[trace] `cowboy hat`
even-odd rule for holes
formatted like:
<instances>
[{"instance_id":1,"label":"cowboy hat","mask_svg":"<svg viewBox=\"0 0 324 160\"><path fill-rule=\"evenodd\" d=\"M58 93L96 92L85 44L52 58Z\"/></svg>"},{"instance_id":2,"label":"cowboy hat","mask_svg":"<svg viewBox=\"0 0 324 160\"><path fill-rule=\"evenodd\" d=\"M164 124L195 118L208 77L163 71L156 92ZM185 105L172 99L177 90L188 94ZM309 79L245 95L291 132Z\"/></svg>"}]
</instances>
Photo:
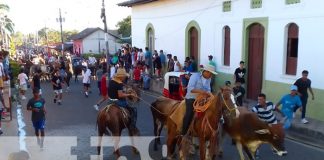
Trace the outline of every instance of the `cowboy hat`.
<instances>
[{"instance_id":1,"label":"cowboy hat","mask_svg":"<svg viewBox=\"0 0 324 160\"><path fill-rule=\"evenodd\" d=\"M204 71L208 71L215 75L219 74L216 72L215 66L209 65L211 64L207 64L203 66L202 69Z\"/></svg>"},{"instance_id":2,"label":"cowboy hat","mask_svg":"<svg viewBox=\"0 0 324 160\"><path fill-rule=\"evenodd\" d=\"M129 75L124 68L119 68L116 73L115 76L116 77L129 77Z\"/></svg>"}]
</instances>

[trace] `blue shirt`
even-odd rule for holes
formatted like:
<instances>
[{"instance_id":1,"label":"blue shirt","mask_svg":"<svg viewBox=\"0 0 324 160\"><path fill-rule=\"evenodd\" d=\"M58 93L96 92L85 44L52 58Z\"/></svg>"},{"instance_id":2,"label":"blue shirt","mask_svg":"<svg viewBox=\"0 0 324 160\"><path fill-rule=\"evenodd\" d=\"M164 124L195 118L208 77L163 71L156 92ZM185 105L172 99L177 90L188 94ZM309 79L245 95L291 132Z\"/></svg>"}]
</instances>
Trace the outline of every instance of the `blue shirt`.
<instances>
[{"instance_id":1,"label":"blue shirt","mask_svg":"<svg viewBox=\"0 0 324 160\"><path fill-rule=\"evenodd\" d=\"M211 81L210 77L209 79L205 79L202 75L201 73L193 73L190 77L189 82L187 88L187 93L185 97L187 99L195 99L197 95L197 93L192 93L190 92L194 89L198 89L203 90L207 92L210 92L211 90L210 85Z\"/></svg>"},{"instance_id":2,"label":"blue shirt","mask_svg":"<svg viewBox=\"0 0 324 160\"><path fill-rule=\"evenodd\" d=\"M280 101L280 102L282 105L282 111L284 114L286 116L291 119L293 116L293 112L296 106L297 107L301 107L302 105L300 97L297 95L293 96L290 94L286 94L288 95L283 96Z\"/></svg>"},{"instance_id":3,"label":"blue shirt","mask_svg":"<svg viewBox=\"0 0 324 160\"><path fill-rule=\"evenodd\" d=\"M162 64L166 63L166 55L165 57L164 53L160 53L160 57L161 61Z\"/></svg>"}]
</instances>

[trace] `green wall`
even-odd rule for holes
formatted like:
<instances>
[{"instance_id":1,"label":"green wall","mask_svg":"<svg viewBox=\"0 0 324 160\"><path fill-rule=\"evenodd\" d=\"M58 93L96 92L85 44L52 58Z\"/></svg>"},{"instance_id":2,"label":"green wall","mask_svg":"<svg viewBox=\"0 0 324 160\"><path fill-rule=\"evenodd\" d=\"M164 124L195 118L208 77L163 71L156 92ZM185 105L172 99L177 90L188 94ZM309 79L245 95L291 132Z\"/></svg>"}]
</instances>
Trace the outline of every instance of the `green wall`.
<instances>
[{"instance_id":1,"label":"green wall","mask_svg":"<svg viewBox=\"0 0 324 160\"><path fill-rule=\"evenodd\" d=\"M308 117L323 121L324 121L324 101L320 98L324 97L324 90L317 89L313 89L315 97L315 100L311 100L311 94L309 97L308 101L306 114L306 118ZM262 90L267 96L267 100L274 102L272 103L277 103L283 95L290 93L290 92L289 88L291 84L288 84L271 81L266 80ZM296 118L300 119L300 112L298 111L295 113L297 114Z\"/></svg>"},{"instance_id":2,"label":"green wall","mask_svg":"<svg viewBox=\"0 0 324 160\"><path fill-rule=\"evenodd\" d=\"M308 100L306 115L306 119L308 117L323 121L324 121L324 100L320 98L324 97L324 90L316 89L313 88L314 93L315 97L315 100L311 100L311 94ZM265 80L263 85L262 92L266 94L267 96L267 100L274 102L272 103L277 103L283 95L290 93L289 89L291 84L282 83L271 81ZM233 74L230 74L219 72L215 79L215 83L214 86L216 90L220 89L218 88L224 85L225 81L229 80L230 81L231 81L233 86ZM296 113L296 118L300 119L300 113L298 110Z\"/></svg>"}]
</instances>

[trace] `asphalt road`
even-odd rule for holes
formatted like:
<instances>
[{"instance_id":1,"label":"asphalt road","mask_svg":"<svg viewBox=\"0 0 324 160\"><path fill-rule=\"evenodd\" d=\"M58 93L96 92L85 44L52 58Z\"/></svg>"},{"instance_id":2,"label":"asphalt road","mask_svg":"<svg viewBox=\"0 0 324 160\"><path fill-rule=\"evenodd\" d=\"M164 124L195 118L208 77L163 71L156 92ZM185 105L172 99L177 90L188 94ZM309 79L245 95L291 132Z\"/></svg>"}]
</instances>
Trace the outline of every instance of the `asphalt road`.
<instances>
[{"instance_id":1,"label":"asphalt road","mask_svg":"<svg viewBox=\"0 0 324 160\"><path fill-rule=\"evenodd\" d=\"M34 137L28 137L26 141L27 149L35 151L33 154L36 158L38 154L43 154L48 152L47 156L51 159L76 159L80 160L97 159L96 152L96 148L91 146L91 137L97 135L96 124L96 117L98 112L94 110L93 106L99 98L97 86L92 83L92 92L87 99L82 93L82 86L81 81L78 83L71 82L71 91L67 93L64 92L62 105L54 104L53 101L53 91L50 84L45 82L42 83L43 96L46 101L47 114L45 146L43 150L38 151L35 142L36 141ZM268 145L262 145L260 151L260 159L265 160L322 160L324 155L324 150L319 149L286 139L286 147L289 155L282 157L275 156ZM147 141L153 134L153 125L151 113L149 109L149 105L147 105L156 99L153 93L151 94L143 94L142 97L145 101L138 104L138 121L137 125L141 132L141 136L148 136ZM224 144L224 156L220 159L229 160L235 160L239 159L238 153L235 146L231 145L228 137ZM33 136L34 132L30 118L30 112L26 111L26 100L22 102L24 122L27 124L24 128L28 136ZM152 147L153 141L149 141L150 146L145 146L144 139L140 144L144 148L146 147L151 159L162 159L163 155L165 155L165 149L160 148L160 151L152 151ZM122 154L129 159L150 159L147 157L141 157L132 153L130 146L121 147ZM112 155L113 149L108 142L104 144L109 147L103 147L104 155L104 159L114 159L116 158ZM162 142L165 142L165 129L162 135ZM29 99L32 95L30 90L27 95ZM63 158L58 156L64 154L62 153L66 152ZM127 135L127 131L123 131L123 135ZM197 155L192 158L195 159L199 159Z\"/></svg>"}]
</instances>

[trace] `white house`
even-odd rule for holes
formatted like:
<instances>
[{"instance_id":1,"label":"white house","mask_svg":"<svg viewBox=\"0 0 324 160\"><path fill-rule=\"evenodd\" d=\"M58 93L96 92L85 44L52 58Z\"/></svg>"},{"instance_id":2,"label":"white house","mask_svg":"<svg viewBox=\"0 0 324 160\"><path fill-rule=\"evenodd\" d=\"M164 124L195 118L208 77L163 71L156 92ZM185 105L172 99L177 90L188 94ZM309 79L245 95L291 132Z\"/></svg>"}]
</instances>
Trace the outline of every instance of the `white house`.
<instances>
[{"instance_id":1,"label":"white house","mask_svg":"<svg viewBox=\"0 0 324 160\"><path fill-rule=\"evenodd\" d=\"M105 33L102 29L98 27L99 28L87 28L75 35L69 38L73 40L73 53L77 54L90 53L100 53L106 50L105 37ZM108 35L109 53L116 53L119 48L120 48L121 44L117 43L116 40L120 39L118 36L116 31L110 30L109 32L108 30Z\"/></svg>"},{"instance_id":2,"label":"white house","mask_svg":"<svg viewBox=\"0 0 324 160\"><path fill-rule=\"evenodd\" d=\"M266 94L268 99L276 103L282 95L290 92L288 87L300 77L303 70L309 70L309 77L312 81L312 87L315 93L315 101L309 100L307 108L307 116L324 120L324 99L324 76L320 65L324 59L323 37L324 19L324 1L312 0L131 0L117 5L132 7L132 46L141 47L147 46L151 49L162 50L177 56L183 62L186 56L194 55L198 60L198 64L205 64L210 54L214 56L217 64L217 85L223 85L225 80L232 80L234 72L241 60L245 61L248 72L246 76L247 84L247 98L256 99L258 94L262 92Z\"/></svg>"}]
</instances>

